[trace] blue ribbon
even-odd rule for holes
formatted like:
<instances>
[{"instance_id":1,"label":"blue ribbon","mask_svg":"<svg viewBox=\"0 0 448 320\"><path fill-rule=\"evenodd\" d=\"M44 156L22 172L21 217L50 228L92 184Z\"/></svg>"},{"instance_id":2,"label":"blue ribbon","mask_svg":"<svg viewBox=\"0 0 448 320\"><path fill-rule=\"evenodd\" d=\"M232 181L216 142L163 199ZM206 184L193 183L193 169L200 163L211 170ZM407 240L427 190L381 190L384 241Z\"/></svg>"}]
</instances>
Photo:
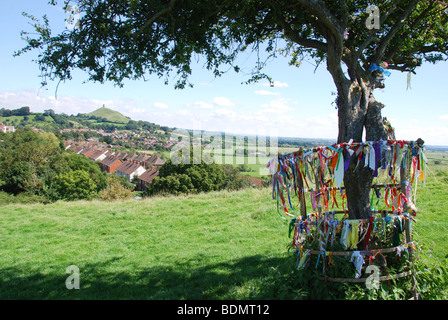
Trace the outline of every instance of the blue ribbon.
<instances>
[{"instance_id":1,"label":"blue ribbon","mask_svg":"<svg viewBox=\"0 0 448 320\"><path fill-rule=\"evenodd\" d=\"M316 264L315 269L317 269L320 258L321 255L325 255L326 253L326 251L321 251L318 256L318 258Z\"/></svg>"},{"instance_id":2,"label":"blue ribbon","mask_svg":"<svg viewBox=\"0 0 448 320\"><path fill-rule=\"evenodd\" d=\"M387 70L386 70L383 68L379 66L374 63L372 63L369 69L369 71L373 71L378 70L383 73L387 76L389 77L392 74Z\"/></svg>"}]
</instances>

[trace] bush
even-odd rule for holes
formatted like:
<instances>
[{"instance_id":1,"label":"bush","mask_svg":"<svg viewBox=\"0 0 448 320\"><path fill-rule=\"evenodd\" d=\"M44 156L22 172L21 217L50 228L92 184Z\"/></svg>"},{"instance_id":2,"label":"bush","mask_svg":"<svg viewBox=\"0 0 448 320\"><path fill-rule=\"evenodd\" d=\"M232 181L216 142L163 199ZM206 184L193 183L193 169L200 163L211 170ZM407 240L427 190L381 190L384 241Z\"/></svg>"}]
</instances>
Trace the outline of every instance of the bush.
<instances>
[{"instance_id":1,"label":"bush","mask_svg":"<svg viewBox=\"0 0 448 320\"><path fill-rule=\"evenodd\" d=\"M173 163L170 159L161 168L159 171L159 176L155 178L149 186L145 194L149 195L162 193L167 194L167 193L174 194L187 193L208 192L222 189L225 183L226 176L222 167L222 166L215 164L207 164L203 162L199 164L182 163L178 164Z\"/></svg>"},{"instance_id":2,"label":"bush","mask_svg":"<svg viewBox=\"0 0 448 320\"><path fill-rule=\"evenodd\" d=\"M99 191L107 187L107 182L106 178L101 171L99 165L95 162L90 160L82 155L78 154L69 154L64 157L70 168L72 171L81 170L86 171L91 179L92 179L96 186L96 191L100 192Z\"/></svg>"},{"instance_id":3,"label":"bush","mask_svg":"<svg viewBox=\"0 0 448 320\"><path fill-rule=\"evenodd\" d=\"M24 192L15 196L15 201L13 202L25 204L42 203L49 203L49 201L47 197L43 195L36 194L29 192Z\"/></svg>"},{"instance_id":4,"label":"bush","mask_svg":"<svg viewBox=\"0 0 448 320\"><path fill-rule=\"evenodd\" d=\"M65 200L83 200L81 199L89 200L95 197L97 193L97 186L94 181L90 178L89 173L83 170L76 170L58 175L55 179L52 185L52 189L54 189L55 195L58 199Z\"/></svg>"},{"instance_id":5,"label":"bush","mask_svg":"<svg viewBox=\"0 0 448 320\"><path fill-rule=\"evenodd\" d=\"M102 200L108 201L119 200L123 200L132 198L132 193L130 189L123 185L121 177L115 175L111 175L107 177L108 186L104 189L99 192L98 197Z\"/></svg>"},{"instance_id":6,"label":"bush","mask_svg":"<svg viewBox=\"0 0 448 320\"><path fill-rule=\"evenodd\" d=\"M0 180L2 180L1 188L6 191L11 193L18 194L22 192L42 193L45 187L46 175L55 170L51 165L56 161L61 158L62 151L60 142L54 134L46 132L42 133L38 133L28 128L15 131L14 133L2 136L3 143L0 144Z\"/></svg>"},{"instance_id":7,"label":"bush","mask_svg":"<svg viewBox=\"0 0 448 320\"><path fill-rule=\"evenodd\" d=\"M144 194L144 195L167 194L173 194L175 195L184 193L184 194L197 192L192 182L192 179L188 175L184 174L174 174L164 177L158 177L154 178L152 182L148 187Z\"/></svg>"},{"instance_id":8,"label":"bush","mask_svg":"<svg viewBox=\"0 0 448 320\"><path fill-rule=\"evenodd\" d=\"M0 171L0 177L2 181L3 185L3 190L10 193L17 194L29 190L33 190L38 187L38 183L36 175L33 166L27 162L19 161L11 164L4 170Z\"/></svg>"},{"instance_id":9,"label":"bush","mask_svg":"<svg viewBox=\"0 0 448 320\"><path fill-rule=\"evenodd\" d=\"M9 194L10 193L0 191L0 206L7 205L13 203L15 203L15 199L13 195Z\"/></svg>"}]
</instances>

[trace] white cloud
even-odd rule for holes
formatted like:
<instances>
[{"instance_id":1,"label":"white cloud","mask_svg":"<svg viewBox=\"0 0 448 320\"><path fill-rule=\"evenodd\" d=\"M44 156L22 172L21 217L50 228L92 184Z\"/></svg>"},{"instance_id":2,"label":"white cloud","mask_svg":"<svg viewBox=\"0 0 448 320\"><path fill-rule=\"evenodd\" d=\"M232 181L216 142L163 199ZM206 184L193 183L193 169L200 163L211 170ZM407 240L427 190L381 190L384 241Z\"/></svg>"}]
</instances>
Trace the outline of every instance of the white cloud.
<instances>
[{"instance_id":1,"label":"white cloud","mask_svg":"<svg viewBox=\"0 0 448 320\"><path fill-rule=\"evenodd\" d=\"M235 112L234 111L222 108L221 109L217 109L213 114L210 115L213 117L231 117L233 118L237 116Z\"/></svg>"},{"instance_id":2,"label":"white cloud","mask_svg":"<svg viewBox=\"0 0 448 320\"><path fill-rule=\"evenodd\" d=\"M272 100L268 103L270 104L264 104L260 106L264 109L256 112L258 113L256 114L271 113L276 114L289 112L294 110L290 105L290 104L294 104L298 103L291 100L292 99L284 98L280 98L278 99Z\"/></svg>"},{"instance_id":3,"label":"white cloud","mask_svg":"<svg viewBox=\"0 0 448 320\"><path fill-rule=\"evenodd\" d=\"M164 103L158 102L157 102L153 104L154 106L155 107L161 109L168 109L168 105Z\"/></svg>"},{"instance_id":4,"label":"white cloud","mask_svg":"<svg viewBox=\"0 0 448 320\"><path fill-rule=\"evenodd\" d=\"M187 108L188 107L196 109L212 109L215 107L212 104L201 101L198 101L191 104L187 104Z\"/></svg>"},{"instance_id":5,"label":"white cloud","mask_svg":"<svg viewBox=\"0 0 448 320\"><path fill-rule=\"evenodd\" d=\"M254 92L256 93L254 94L261 95L265 96L267 95L271 95L278 96L281 94L277 92L275 92L264 90L258 90Z\"/></svg>"},{"instance_id":6,"label":"white cloud","mask_svg":"<svg viewBox=\"0 0 448 320\"><path fill-rule=\"evenodd\" d=\"M217 97L213 100L216 105L223 107L230 107L235 105L231 100L225 97Z\"/></svg>"},{"instance_id":7,"label":"white cloud","mask_svg":"<svg viewBox=\"0 0 448 320\"><path fill-rule=\"evenodd\" d=\"M192 116L192 113L190 111L184 110L180 110L176 112L176 115L185 116Z\"/></svg>"},{"instance_id":8,"label":"white cloud","mask_svg":"<svg viewBox=\"0 0 448 320\"><path fill-rule=\"evenodd\" d=\"M88 113L104 105L136 120L144 120L172 127L191 129L196 120L204 130L248 134L267 131L277 130L279 136L288 136L318 138L331 138L336 139L338 130L338 120L336 112L322 114L314 113L313 109L301 105L299 110L297 100L278 97L266 102L255 111L251 112L247 109L228 108L229 105L238 105L227 98L220 97L209 103L202 101L195 102L190 105L184 104L184 108L178 111L170 107L166 109L157 108L154 103L147 101L142 102L132 99L91 99L69 96L58 96L57 100L52 93L25 90L21 91L0 91L0 108L14 109L29 105L32 112L42 112L47 109L53 109L57 113L75 114L80 113ZM420 137L425 140L427 145L448 145L448 127L443 125L448 119L448 113L433 117L440 123L427 123L418 118L412 118L402 123L390 118L396 130L397 139L410 140ZM145 108L152 105L153 103L155 108ZM205 112L208 108L211 112Z\"/></svg>"}]
</instances>

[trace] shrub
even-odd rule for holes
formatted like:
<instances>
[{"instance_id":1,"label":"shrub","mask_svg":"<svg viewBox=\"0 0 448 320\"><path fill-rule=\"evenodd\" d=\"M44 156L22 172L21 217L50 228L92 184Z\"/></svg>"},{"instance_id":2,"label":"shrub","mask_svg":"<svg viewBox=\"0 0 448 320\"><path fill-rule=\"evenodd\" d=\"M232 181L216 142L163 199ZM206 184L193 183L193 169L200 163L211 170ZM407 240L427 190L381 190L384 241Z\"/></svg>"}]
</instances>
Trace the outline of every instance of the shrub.
<instances>
[{"instance_id":1,"label":"shrub","mask_svg":"<svg viewBox=\"0 0 448 320\"><path fill-rule=\"evenodd\" d=\"M13 203L15 203L15 199L13 195L9 194L10 193L0 191L0 206L7 205Z\"/></svg>"},{"instance_id":2,"label":"shrub","mask_svg":"<svg viewBox=\"0 0 448 320\"><path fill-rule=\"evenodd\" d=\"M58 198L64 200L80 200L82 199L89 200L95 197L97 193L97 186L94 181L90 178L89 173L83 170L76 170L72 171L58 175L53 182L52 187L55 191Z\"/></svg>"},{"instance_id":3,"label":"shrub","mask_svg":"<svg viewBox=\"0 0 448 320\"><path fill-rule=\"evenodd\" d=\"M17 194L24 191L29 190L35 189L38 185L37 178L33 166L27 162L19 161L11 164L6 169L1 171L0 175L3 185L4 190L10 193Z\"/></svg>"},{"instance_id":4,"label":"shrub","mask_svg":"<svg viewBox=\"0 0 448 320\"><path fill-rule=\"evenodd\" d=\"M183 193L192 193L196 192L192 180L188 175L184 174L175 174L164 177L158 177L154 178L152 182L148 187L144 194L144 195L167 194L173 194L175 195Z\"/></svg>"},{"instance_id":5,"label":"shrub","mask_svg":"<svg viewBox=\"0 0 448 320\"><path fill-rule=\"evenodd\" d=\"M64 157L69 166L71 170L82 170L88 173L89 177L92 179L96 186L96 191L99 191L107 187L107 183L106 178L101 171L99 165L95 162L90 160L82 155L78 154L69 154Z\"/></svg>"},{"instance_id":6,"label":"shrub","mask_svg":"<svg viewBox=\"0 0 448 320\"><path fill-rule=\"evenodd\" d=\"M15 198L14 202L17 203L27 204L40 203L48 203L49 201L47 197L43 195L35 194L31 192L24 192L19 194L14 197Z\"/></svg>"},{"instance_id":7,"label":"shrub","mask_svg":"<svg viewBox=\"0 0 448 320\"><path fill-rule=\"evenodd\" d=\"M107 177L108 186L104 189L99 192L98 197L102 200L108 201L119 200L123 200L132 198L132 193L130 189L123 185L121 178L115 175L111 175Z\"/></svg>"},{"instance_id":8,"label":"shrub","mask_svg":"<svg viewBox=\"0 0 448 320\"><path fill-rule=\"evenodd\" d=\"M15 131L14 133L2 136L3 143L0 144L0 180L2 180L2 189L8 192L16 194L23 192L41 193L45 187L46 175L55 170L52 165L61 158L62 151L60 141L53 133L43 132L35 132L28 128Z\"/></svg>"}]
</instances>

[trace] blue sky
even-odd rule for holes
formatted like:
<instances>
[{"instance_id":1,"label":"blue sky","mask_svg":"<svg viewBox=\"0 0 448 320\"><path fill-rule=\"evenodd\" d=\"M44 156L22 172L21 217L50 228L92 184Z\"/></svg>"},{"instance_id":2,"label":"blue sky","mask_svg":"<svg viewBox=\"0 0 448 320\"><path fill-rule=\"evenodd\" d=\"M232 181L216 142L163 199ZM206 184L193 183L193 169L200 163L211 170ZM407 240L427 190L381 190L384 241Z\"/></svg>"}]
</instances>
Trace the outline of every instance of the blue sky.
<instances>
[{"instance_id":1,"label":"blue sky","mask_svg":"<svg viewBox=\"0 0 448 320\"><path fill-rule=\"evenodd\" d=\"M314 61L306 61L298 68L289 66L284 58L273 60L265 71L276 81L275 87L269 87L266 82L248 85L241 83L247 80L255 54L240 56L243 72L238 74L230 72L217 79L199 64L194 69L190 81L195 85L193 89L174 90L174 78L169 85L164 85L163 79L151 78L147 81L128 81L122 89L110 83L102 84L86 82L87 75L80 71L74 72L73 80L60 84L55 97L56 83L50 83L45 89L41 89L38 66L32 60L37 57L37 51L13 58L13 53L26 45L20 37L20 30L33 30L21 13L25 11L40 18L46 12L55 31L64 27L67 15L60 7L47 6L48 0L1 0L0 5L0 71L0 107L12 109L28 105L34 113L50 108L68 114L87 113L104 105L136 120L144 120L172 127L224 131L229 133L270 135L313 138L337 138L337 111L333 106L335 86L324 64L315 71ZM412 76L411 89L407 90L407 75L396 71L386 80L386 89L375 91L375 97L386 106L382 115L387 117L395 128L398 139L412 140L421 137L430 145L448 145L448 101L446 97L448 62L433 65L427 63Z\"/></svg>"}]
</instances>

